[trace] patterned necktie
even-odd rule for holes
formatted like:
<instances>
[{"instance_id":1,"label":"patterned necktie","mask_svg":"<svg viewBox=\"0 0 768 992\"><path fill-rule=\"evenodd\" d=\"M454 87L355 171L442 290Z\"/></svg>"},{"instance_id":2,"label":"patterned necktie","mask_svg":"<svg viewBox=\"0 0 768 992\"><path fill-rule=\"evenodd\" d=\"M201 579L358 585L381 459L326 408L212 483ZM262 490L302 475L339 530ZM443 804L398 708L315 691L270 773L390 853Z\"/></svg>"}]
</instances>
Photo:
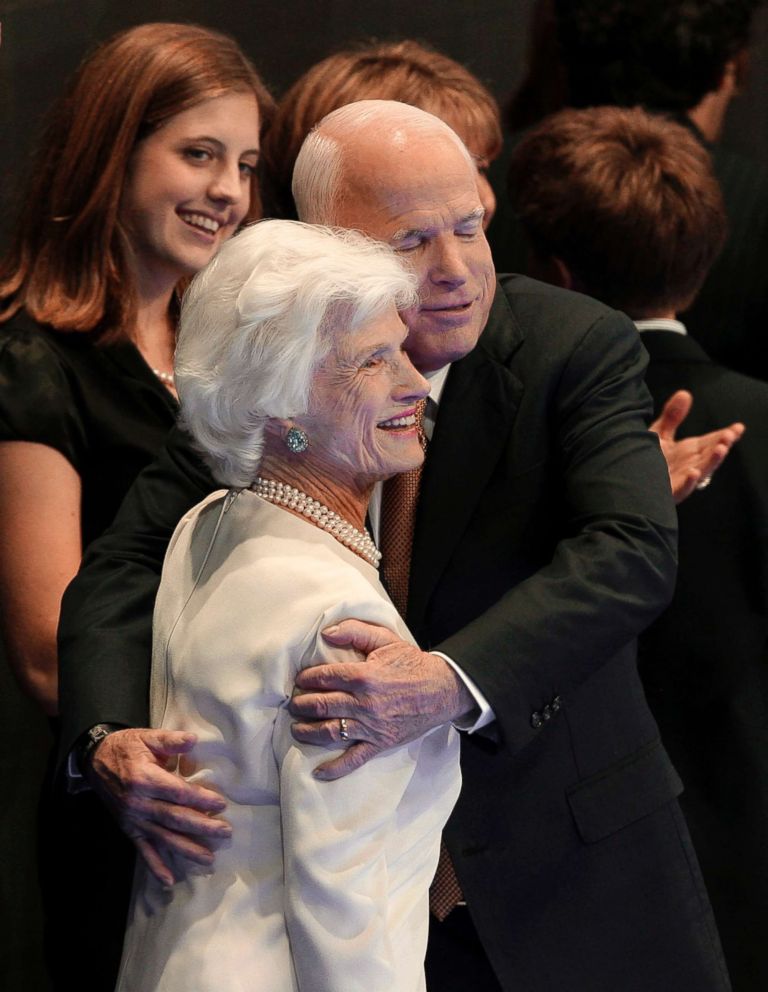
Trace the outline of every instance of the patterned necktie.
<instances>
[{"instance_id":1,"label":"patterned necktie","mask_svg":"<svg viewBox=\"0 0 768 992\"><path fill-rule=\"evenodd\" d=\"M463 895L445 841L441 839L440 853L436 873L429 891L429 906L432 913L441 923L457 905L463 901Z\"/></svg>"},{"instance_id":2,"label":"patterned necktie","mask_svg":"<svg viewBox=\"0 0 768 992\"><path fill-rule=\"evenodd\" d=\"M380 523L380 548L382 555L380 569L381 579L400 615L405 618L407 604L411 556L421 476L423 465L395 476L384 483L382 491ZM426 451L426 439L423 429L423 419L426 400L420 400L416 406L416 424L422 449Z\"/></svg>"}]
</instances>

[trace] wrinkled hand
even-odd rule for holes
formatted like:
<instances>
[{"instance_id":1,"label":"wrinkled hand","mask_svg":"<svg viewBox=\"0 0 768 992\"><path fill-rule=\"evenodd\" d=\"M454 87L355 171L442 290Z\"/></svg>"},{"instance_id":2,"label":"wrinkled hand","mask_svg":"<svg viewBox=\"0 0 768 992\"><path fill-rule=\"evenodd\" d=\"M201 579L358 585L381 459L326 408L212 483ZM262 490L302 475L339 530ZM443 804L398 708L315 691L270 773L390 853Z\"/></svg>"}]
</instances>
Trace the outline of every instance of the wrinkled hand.
<instances>
[{"instance_id":1,"label":"wrinkled hand","mask_svg":"<svg viewBox=\"0 0 768 992\"><path fill-rule=\"evenodd\" d=\"M189 752L197 741L193 734L166 730L126 729L113 732L97 746L87 773L89 783L105 802L126 834L132 839L149 870L163 886L172 886L175 880L171 865L174 857L179 857L208 868L213 862L212 844L231 836L231 826L216 816L225 808L225 801L214 792L186 781L165 767L179 756Z\"/></svg>"},{"instance_id":2,"label":"wrinkled hand","mask_svg":"<svg viewBox=\"0 0 768 992\"><path fill-rule=\"evenodd\" d=\"M676 432L689 413L694 400L690 392L679 390L668 399L660 415L651 425L650 429L658 435L661 448L667 462L674 501L679 504L694 492L699 481L710 477L722 463L733 445L744 434L745 426L741 423L734 423L729 426L701 436L687 438L677 441L675 437Z\"/></svg>"},{"instance_id":3,"label":"wrinkled hand","mask_svg":"<svg viewBox=\"0 0 768 992\"><path fill-rule=\"evenodd\" d=\"M350 773L382 751L415 739L437 726L453 721L471 712L476 703L456 672L439 656L423 652L386 629L354 620L346 620L323 631L324 638L334 645L351 647L367 655L364 661L320 665L305 669L297 676L296 685L303 693L291 699L290 711L297 721L292 728L293 737L300 742L325 746L340 743L340 718L346 718L350 744L343 754L318 766L313 774L321 780L333 780Z\"/></svg>"}]
</instances>

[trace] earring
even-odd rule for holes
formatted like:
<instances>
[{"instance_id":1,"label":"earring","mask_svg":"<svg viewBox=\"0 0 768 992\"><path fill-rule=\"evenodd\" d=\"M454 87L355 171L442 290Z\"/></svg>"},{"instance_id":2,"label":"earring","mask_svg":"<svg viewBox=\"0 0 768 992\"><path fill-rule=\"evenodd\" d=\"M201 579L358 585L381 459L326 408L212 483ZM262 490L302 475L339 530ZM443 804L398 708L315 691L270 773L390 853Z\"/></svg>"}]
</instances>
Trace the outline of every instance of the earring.
<instances>
[{"instance_id":1,"label":"earring","mask_svg":"<svg viewBox=\"0 0 768 992\"><path fill-rule=\"evenodd\" d=\"M300 428L294 426L289 429L285 436L284 441L289 450L293 453L300 453L305 451L309 445L309 439L306 433Z\"/></svg>"}]
</instances>

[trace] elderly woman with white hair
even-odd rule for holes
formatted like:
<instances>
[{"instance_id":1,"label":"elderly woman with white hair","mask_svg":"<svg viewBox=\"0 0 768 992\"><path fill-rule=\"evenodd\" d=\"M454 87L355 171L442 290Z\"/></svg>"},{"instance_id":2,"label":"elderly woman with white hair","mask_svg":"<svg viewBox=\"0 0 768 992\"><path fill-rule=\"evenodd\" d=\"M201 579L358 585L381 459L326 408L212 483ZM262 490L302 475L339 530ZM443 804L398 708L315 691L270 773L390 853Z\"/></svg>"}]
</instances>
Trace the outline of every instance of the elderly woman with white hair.
<instances>
[{"instance_id":1,"label":"elderly woman with white hair","mask_svg":"<svg viewBox=\"0 0 768 992\"><path fill-rule=\"evenodd\" d=\"M178 773L221 793L233 833L211 872L187 874L169 891L138 867L118 988L124 992L219 992L223 990L413 992L423 989L429 886L437 862L441 829L459 793L457 732L446 726L390 751L337 781L321 781L314 772L349 742L344 720L327 750L293 740L287 706L298 670L316 662L356 660L351 652L326 644L320 631L350 615L410 635L378 580L378 552L365 530L366 507L375 482L418 465L423 456L416 423L416 405L429 389L402 349L407 331L397 311L416 303L415 282L391 250L360 235L285 221L265 221L236 236L194 280L183 301L175 376L185 424L225 490L214 493L181 519L168 549L155 611L151 695L152 725L195 733L198 744L179 764Z\"/></svg>"}]
</instances>

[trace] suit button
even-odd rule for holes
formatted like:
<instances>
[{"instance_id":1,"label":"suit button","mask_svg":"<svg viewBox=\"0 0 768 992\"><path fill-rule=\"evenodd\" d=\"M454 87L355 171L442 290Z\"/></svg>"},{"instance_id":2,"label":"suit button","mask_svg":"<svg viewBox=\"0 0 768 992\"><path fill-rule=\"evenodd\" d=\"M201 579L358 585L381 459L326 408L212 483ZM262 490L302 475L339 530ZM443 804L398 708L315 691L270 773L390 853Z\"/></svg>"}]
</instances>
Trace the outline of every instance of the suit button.
<instances>
[{"instance_id":1,"label":"suit button","mask_svg":"<svg viewBox=\"0 0 768 992\"><path fill-rule=\"evenodd\" d=\"M533 729L540 729L544 722L541 714L536 710L531 717L531 725Z\"/></svg>"},{"instance_id":2,"label":"suit button","mask_svg":"<svg viewBox=\"0 0 768 992\"><path fill-rule=\"evenodd\" d=\"M558 712L562 705L560 696L556 696L552 702L551 707L554 712Z\"/></svg>"},{"instance_id":3,"label":"suit button","mask_svg":"<svg viewBox=\"0 0 768 992\"><path fill-rule=\"evenodd\" d=\"M544 706L542 713L543 718L545 721L550 720L553 714L553 708L548 704Z\"/></svg>"}]
</instances>

